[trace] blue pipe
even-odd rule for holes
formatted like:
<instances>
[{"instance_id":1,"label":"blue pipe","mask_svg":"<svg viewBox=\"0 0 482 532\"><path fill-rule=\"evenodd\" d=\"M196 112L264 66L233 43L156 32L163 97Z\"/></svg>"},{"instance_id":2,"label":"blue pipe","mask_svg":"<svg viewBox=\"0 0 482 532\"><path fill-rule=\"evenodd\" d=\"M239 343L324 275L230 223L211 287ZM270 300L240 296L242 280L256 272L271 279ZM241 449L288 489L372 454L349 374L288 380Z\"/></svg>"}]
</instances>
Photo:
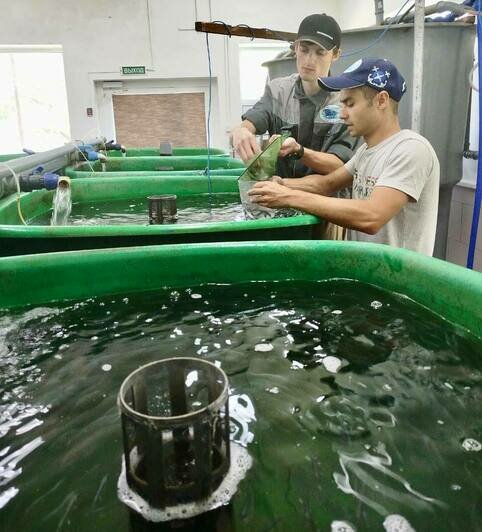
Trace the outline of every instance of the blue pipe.
<instances>
[{"instance_id":1,"label":"blue pipe","mask_svg":"<svg viewBox=\"0 0 482 532\"><path fill-rule=\"evenodd\" d=\"M475 251L476 247L478 227L482 200L482 160L480 147L482 140L482 59L482 22L480 14L480 0L477 3L478 16L477 14L477 40L478 60L479 114L479 141L478 152L477 173L476 188L474 200L474 206L468 253L467 262L467 268L473 269Z\"/></svg>"}]
</instances>

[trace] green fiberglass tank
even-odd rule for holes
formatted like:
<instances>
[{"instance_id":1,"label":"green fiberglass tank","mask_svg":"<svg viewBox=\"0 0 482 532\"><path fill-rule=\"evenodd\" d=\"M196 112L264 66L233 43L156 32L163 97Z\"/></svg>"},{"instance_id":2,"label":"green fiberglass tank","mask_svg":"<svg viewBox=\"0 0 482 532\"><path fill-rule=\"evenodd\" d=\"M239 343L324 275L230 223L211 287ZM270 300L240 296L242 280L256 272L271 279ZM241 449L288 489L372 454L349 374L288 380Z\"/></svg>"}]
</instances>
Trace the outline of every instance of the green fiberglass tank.
<instances>
[{"instance_id":1,"label":"green fiberglass tank","mask_svg":"<svg viewBox=\"0 0 482 532\"><path fill-rule=\"evenodd\" d=\"M230 440L243 445L254 462L231 500L225 526L216 529L242 532L264 530L477 530L480 522L481 410L482 274L407 251L386 246L351 242L297 242L164 245L160 246L0 258L2 373L3 444L0 492L3 530L59 530L72 523L78 532L128 532L130 518L117 499L117 481L121 469L122 437L115 397L124 378L141 365L171 357L194 357L217 364L229 377Z\"/></svg>"},{"instance_id":2,"label":"green fiberglass tank","mask_svg":"<svg viewBox=\"0 0 482 532\"><path fill-rule=\"evenodd\" d=\"M236 178L226 176L211 177L211 195L207 178L170 176L166 177L151 177L76 179L71 181L72 212L67 225L50 226L54 193L50 191L42 190L22 194L20 204L23 216L27 221L27 226L21 224L18 212L16 194L0 200L0 252L1 256L96 248L192 242L207 242L304 239L319 238L323 224L318 218L310 215L301 215L290 218L251 220L246 220L240 200ZM177 197L178 216L177 223L162 225L148 225L148 196L174 193Z\"/></svg>"},{"instance_id":3,"label":"green fiberglass tank","mask_svg":"<svg viewBox=\"0 0 482 532\"><path fill-rule=\"evenodd\" d=\"M157 156L161 157L182 156L187 156L208 155L208 148L204 147L176 147L172 149L172 155L160 155L160 147L153 147L133 148L127 147L125 155L127 157L134 157ZM226 150L218 148L210 148L209 150L210 156L214 157L225 156L229 156ZM108 157L121 157L124 155L119 151L112 150L108 152Z\"/></svg>"},{"instance_id":4,"label":"green fiberglass tank","mask_svg":"<svg viewBox=\"0 0 482 532\"><path fill-rule=\"evenodd\" d=\"M188 170L203 170L207 168L208 162L207 156L203 155L197 156L189 156L153 157L155 156L143 157L107 158L106 167L106 171L165 171ZM210 159L210 169L225 169L244 168L243 161L229 157L220 156ZM78 169L85 171L92 170L91 165L94 170L101 170L101 165L99 161L92 165L86 162L78 165Z\"/></svg>"}]
</instances>

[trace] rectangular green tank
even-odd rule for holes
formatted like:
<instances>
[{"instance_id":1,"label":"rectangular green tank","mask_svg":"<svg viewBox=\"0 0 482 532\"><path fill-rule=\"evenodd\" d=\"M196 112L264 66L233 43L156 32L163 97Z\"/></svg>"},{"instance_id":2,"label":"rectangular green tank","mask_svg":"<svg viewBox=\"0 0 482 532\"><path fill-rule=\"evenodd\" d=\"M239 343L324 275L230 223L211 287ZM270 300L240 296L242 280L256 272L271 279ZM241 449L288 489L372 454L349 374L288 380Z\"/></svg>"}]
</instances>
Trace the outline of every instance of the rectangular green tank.
<instances>
[{"instance_id":1,"label":"rectangular green tank","mask_svg":"<svg viewBox=\"0 0 482 532\"><path fill-rule=\"evenodd\" d=\"M0 307L4 309L105 295L153 290L163 287L184 287L207 283L235 283L251 281L318 280L339 278L356 280L407 296L453 323L465 328L477 337L482 338L482 274L410 251L385 245L330 241L292 241L288 242L254 242L215 244L194 244L124 248L0 258Z\"/></svg>"},{"instance_id":2,"label":"rectangular green tank","mask_svg":"<svg viewBox=\"0 0 482 532\"><path fill-rule=\"evenodd\" d=\"M302 215L286 218L201 223L162 225L86 225L68 226L22 225L17 211L17 196L14 194L0 200L0 256L18 255L36 253L144 245L257 240L285 240L318 238L323 226L318 218L310 215ZM207 177L152 177L77 179L71 182L72 203L144 198L160 194L175 194L179 196L205 195L210 191ZM54 191L38 190L22 194L20 203L23 215L27 222L52 209ZM238 193L237 179L231 176L211 177L212 193Z\"/></svg>"}]
</instances>

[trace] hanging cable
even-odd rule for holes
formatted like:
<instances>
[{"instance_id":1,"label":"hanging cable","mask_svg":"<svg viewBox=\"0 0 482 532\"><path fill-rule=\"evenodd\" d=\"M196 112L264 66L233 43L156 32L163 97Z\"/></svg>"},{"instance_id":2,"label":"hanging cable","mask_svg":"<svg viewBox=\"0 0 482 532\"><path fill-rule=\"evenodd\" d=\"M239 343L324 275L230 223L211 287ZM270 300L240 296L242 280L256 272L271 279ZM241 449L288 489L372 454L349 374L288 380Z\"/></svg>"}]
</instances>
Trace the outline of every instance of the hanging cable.
<instances>
[{"instance_id":1,"label":"hanging cable","mask_svg":"<svg viewBox=\"0 0 482 532\"><path fill-rule=\"evenodd\" d=\"M26 226L27 224L24 218L21 210L21 206L20 202L21 196L20 184L18 176L14 170L7 164L3 162L0 162L0 166L2 166L6 168L10 171L14 178L16 184L17 192L17 211L22 224Z\"/></svg>"},{"instance_id":2,"label":"hanging cable","mask_svg":"<svg viewBox=\"0 0 482 532\"><path fill-rule=\"evenodd\" d=\"M467 268L473 269L475 252L477 240L478 227L482 200L482 159L480 153L480 148L482 137L482 93L479 89L479 142L478 151L477 172L476 187L474 201L474 206L468 252L467 261ZM482 56L482 23L480 13L480 0L476 3L477 9L477 45L478 61ZM478 87L482 87L482 69L478 67Z\"/></svg>"},{"instance_id":3,"label":"hanging cable","mask_svg":"<svg viewBox=\"0 0 482 532\"><path fill-rule=\"evenodd\" d=\"M208 33L206 33L206 41L208 61L209 74L208 91L208 105L207 128L207 146L208 150L207 157L207 164L206 173L208 180L208 189L210 196L212 193L212 189L210 161L211 140L210 133L211 111L212 89L212 76L211 59Z\"/></svg>"},{"instance_id":4,"label":"hanging cable","mask_svg":"<svg viewBox=\"0 0 482 532\"><path fill-rule=\"evenodd\" d=\"M348 52L341 55L342 58L353 56L365 51L371 48L377 44L384 36L393 25L397 22L397 18L400 13L407 4L413 0L406 0L402 6L399 9L387 27L372 43L365 47L360 49L348 51Z\"/></svg>"}]
</instances>

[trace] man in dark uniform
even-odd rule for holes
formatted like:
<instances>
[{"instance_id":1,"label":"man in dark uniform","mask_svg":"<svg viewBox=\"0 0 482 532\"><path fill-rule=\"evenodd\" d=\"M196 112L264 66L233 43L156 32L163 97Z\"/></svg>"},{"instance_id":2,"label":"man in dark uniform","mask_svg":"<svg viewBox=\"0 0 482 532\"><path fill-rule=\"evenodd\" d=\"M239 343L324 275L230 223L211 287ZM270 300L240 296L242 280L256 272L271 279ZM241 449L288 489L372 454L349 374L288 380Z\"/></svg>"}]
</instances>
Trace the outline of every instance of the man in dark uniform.
<instances>
[{"instance_id":1,"label":"man in dark uniform","mask_svg":"<svg viewBox=\"0 0 482 532\"><path fill-rule=\"evenodd\" d=\"M263 97L249 110L242 116L243 122L232 130L232 142L236 151L243 161L247 162L260 152L255 136L269 131L270 135L282 133L282 128L291 126L292 136L285 141L280 152L277 174L282 177L301 177L311 173L327 174L340 167L351 158L357 141L349 135L344 124L337 120L338 103L339 95L322 90L318 84L318 78L328 76L332 62L336 61L340 55L341 30L336 21L326 14L315 14L307 17L301 22L294 46L298 73L288 76L271 80L267 85Z\"/></svg>"}]
</instances>

